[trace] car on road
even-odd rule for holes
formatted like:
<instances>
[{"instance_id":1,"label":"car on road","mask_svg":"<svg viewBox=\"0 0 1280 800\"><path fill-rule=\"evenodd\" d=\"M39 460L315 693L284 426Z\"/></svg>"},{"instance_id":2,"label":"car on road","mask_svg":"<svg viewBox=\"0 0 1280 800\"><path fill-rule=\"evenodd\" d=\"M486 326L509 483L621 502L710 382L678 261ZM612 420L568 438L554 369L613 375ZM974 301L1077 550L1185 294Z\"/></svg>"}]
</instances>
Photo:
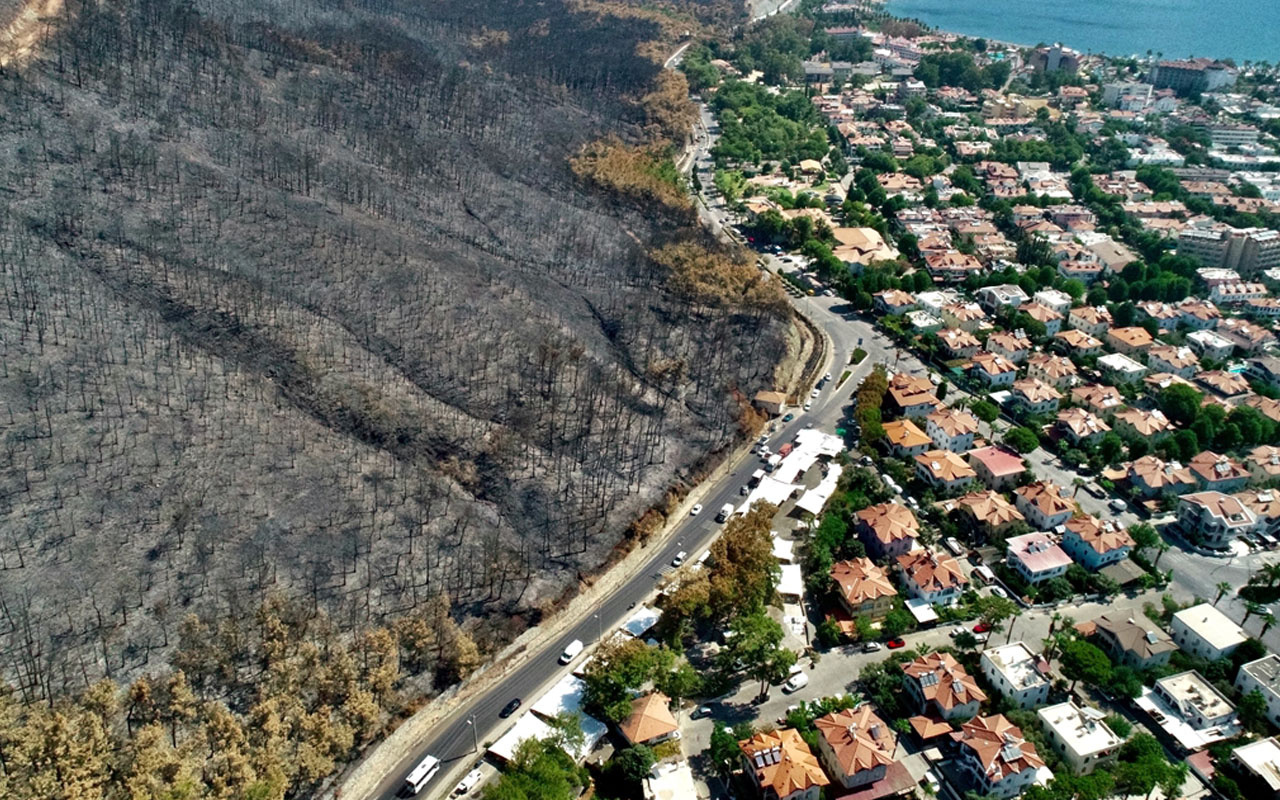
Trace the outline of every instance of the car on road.
<instances>
[{"instance_id":1,"label":"car on road","mask_svg":"<svg viewBox=\"0 0 1280 800\"><path fill-rule=\"evenodd\" d=\"M1122 512L1126 510L1127 504L1122 499L1116 498L1107 503L1110 509L1117 512Z\"/></svg>"},{"instance_id":2,"label":"car on road","mask_svg":"<svg viewBox=\"0 0 1280 800\"><path fill-rule=\"evenodd\" d=\"M696 516L700 514L703 509L702 504L695 504L690 511L690 516Z\"/></svg>"},{"instance_id":3,"label":"car on road","mask_svg":"<svg viewBox=\"0 0 1280 800\"><path fill-rule=\"evenodd\" d=\"M807 686L809 682L809 676L805 673L801 672L794 675L785 682L782 688L785 693L793 693Z\"/></svg>"},{"instance_id":4,"label":"car on road","mask_svg":"<svg viewBox=\"0 0 1280 800\"><path fill-rule=\"evenodd\" d=\"M674 567L680 567L685 561L687 557L686 551L679 551L670 564Z\"/></svg>"},{"instance_id":5,"label":"car on road","mask_svg":"<svg viewBox=\"0 0 1280 800\"><path fill-rule=\"evenodd\" d=\"M522 702L521 698L517 697L508 702L502 709L498 715L502 718L509 718L521 706Z\"/></svg>"},{"instance_id":6,"label":"car on road","mask_svg":"<svg viewBox=\"0 0 1280 800\"><path fill-rule=\"evenodd\" d=\"M803 406L803 410L807 412L807 411L811 410L812 406L812 402L810 401L806 401Z\"/></svg>"},{"instance_id":7,"label":"car on road","mask_svg":"<svg viewBox=\"0 0 1280 800\"><path fill-rule=\"evenodd\" d=\"M958 625L953 627L949 634L951 638L955 638L960 635L967 632L963 625Z\"/></svg>"},{"instance_id":8,"label":"car on road","mask_svg":"<svg viewBox=\"0 0 1280 800\"><path fill-rule=\"evenodd\" d=\"M1008 599L1008 594L1002 587L997 585L992 585L990 589L992 595L1003 598Z\"/></svg>"},{"instance_id":9,"label":"car on road","mask_svg":"<svg viewBox=\"0 0 1280 800\"><path fill-rule=\"evenodd\" d=\"M815 398L819 397L821 393L820 389L815 387L811 392L811 398Z\"/></svg>"},{"instance_id":10,"label":"car on road","mask_svg":"<svg viewBox=\"0 0 1280 800\"><path fill-rule=\"evenodd\" d=\"M861 652L866 653L871 653L881 651L881 645L877 642L865 642L861 648Z\"/></svg>"},{"instance_id":11,"label":"car on road","mask_svg":"<svg viewBox=\"0 0 1280 800\"><path fill-rule=\"evenodd\" d=\"M899 649L905 647L905 641L900 637L899 637L888 640L885 645L890 649Z\"/></svg>"},{"instance_id":12,"label":"car on road","mask_svg":"<svg viewBox=\"0 0 1280 800\"><path fill-rule=\"evenodd\" d=\"M740 486L740 496L747 496L750 492L750 486L746 485Z\"/></svg>"},{"instance_id":13,"label":"car on road","mask_svg":"<svg viewBox=\"0 0 1280 800\"><path fill-rule=\"evenodd\" d=\"M796 416L792 413L788 413L782 418L782 422L787 423L793 420Z\"/></svg>"},{"instance_id":14,"label":"car on road","mask_svg":"<svg viewBox=\"0 0 1280 800\"><path fill-rule=\"evenodd\" d=\"M710 705L703 705L696 708L690 715L690 719L696 720L711 716L714 711L713 707Z\"/></svg>"},{"instance_id":15,"label":"car on road","mask_svg":"<svg viewBox=\"0 0 1280 800\"><path fill-rule=\"evenodd\" d=\"M874 464L874 460L869 456L864 456L860 459L860 463L864 466L871 466Z\"/></svg>"},{"instance_id":16,"label":"car on road","mask_svg":"<svg viewBox=\"0 0 1280 800\"><path fill-rule=\"evenodd\" d=\"M979 622L973 626L973 633L978 634L986 633L990 631L990 626L985 623Z\"/></svg>"},{"instance_id":17,"label":"car on road","mask_svg":"<svg viewBox=\"0 0 1280 800\"><path fill-rule=\"evenodd\" d=\"M823 377L824 382L830 382L832 379L832 374L829 372L825 374L824 379Z\"/></svg>"}]
</instances>

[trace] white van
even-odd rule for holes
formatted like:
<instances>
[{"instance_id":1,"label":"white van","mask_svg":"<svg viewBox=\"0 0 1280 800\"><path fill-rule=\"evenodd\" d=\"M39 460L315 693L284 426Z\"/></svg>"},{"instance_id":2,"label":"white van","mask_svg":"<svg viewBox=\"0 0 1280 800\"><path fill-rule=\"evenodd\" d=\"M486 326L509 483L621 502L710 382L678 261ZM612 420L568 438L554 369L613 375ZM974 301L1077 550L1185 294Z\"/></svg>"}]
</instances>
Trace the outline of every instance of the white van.
<instances>
[{"instance_id":1,"label":"white van","mask_svg":"<svg viewBox=\"0 0 1280 800\"><path fill-rule=\"evenodd\" d=\"M980 565L973 570L972 575L983 583L988 585L994 583L995 576L992 570L987 565Z\"/></svg>"},{"instance_id":2,"label":"white van","mask_svg":"<svg viewBox=\"0 0 1280 800\"><path fill-rule=\"evenodd\" d=\"M584 643L580 640L575 639L568 645L562 653L559 659L559 663L563 665L569 664L575 657L581 653L584 647Z\"/></svg>"},{"instance_id":3,"label":"white van","mask_svg":"<svg viewBox=\"0 0 1280 800\"><path fill-rule=\"evenodd\" d=\"M477 768L469 772L455 788L453 792L454 796L461 796L465 795L475 788L480 782L483 776L481 770Z\"/></svg>"},{"instance_id":4,"label":"white van","mask_svg":"<svg viewBox=\"0 0 1280 800\"><path fill-rule=\"evenodd\" d=\"M439 771L441 764L440 760L434 756L428 754L412 771L406 779L404 789L412 795L418 794L422 789Z\"/></svg>"}]
</instances>

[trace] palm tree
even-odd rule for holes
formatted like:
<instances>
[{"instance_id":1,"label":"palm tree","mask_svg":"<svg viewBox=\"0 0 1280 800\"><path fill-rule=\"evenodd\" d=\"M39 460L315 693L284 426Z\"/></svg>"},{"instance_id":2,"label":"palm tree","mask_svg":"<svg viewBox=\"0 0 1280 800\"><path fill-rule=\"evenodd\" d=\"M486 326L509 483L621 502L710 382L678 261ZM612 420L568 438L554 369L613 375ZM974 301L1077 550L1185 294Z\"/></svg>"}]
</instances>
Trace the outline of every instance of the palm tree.
<instances>
[{"instance_id":1,"label":"palm tree","mask_svg":"<svg viewBox=\"0 0 1280 800\"><path fill-rule=\"evenodd\" d=\"M1277 582L1280 582L1280 562L1274 562L1264 565L1259 571L1266 581L1266 585L1270 587L1274 586Z\"/></svg>"},{"instance_id":2,"label":"palm tree","mask_svg":"<svg viewBox=\"0 0 1280 800\"><path fill-rule=\"evenodd\" d=\"M1159 561L1163 554L1171 548L1162 538L1157 545L1157 554L1153 566L1154 569L1158 569Z\"/></svg>"},{"instance_id":3,"label":"palm tree","mask_svg":"<svg viewBox=\"0 0 1280 800\"><path fill-rule=\"evenodd\" d=\"M1264 605L1253 601L1246 601L1245 605L1246 609L1246 614L1241 624L1242 628L1250 617L1255 614L1261 615L1267 613Z\"/></svg>"},{"instance_id":4,"label":"palm tree","mask_svg":"<svg viewBox=\"0 0 1280 800\"><path fill-rule=\"evenodd\" d=\"M1262 617L1264 624L1259 634L1260 638L1264 636L1270 628L1276 623L1277 619L1273 613L1268 612Z\"/></svg>"},{"instance_id":5,"label":"palm tree","mask_svg":"<svg viewBox=\"0 0 1280 800\"><path fill-rule=\"evenodd\" d=\"M1217 594L1212 604L1216 606L1223 595L1230 591L1233 587L1229 582L1223 581L1216 584Z\"/></svg>"},{"instance_id":6,"label":"palm tree","mask_svg":"<svg viewBox=\"0 0 1280 800\"><path fill-rule=\"evenodd\" d=\"M1073 495L1073 499L1077 498L1079 490L1085 485L1085 481L1081 478L1077 477L1072 480L1072 483L1074 488Z\"/></svg>"}]
</instances>

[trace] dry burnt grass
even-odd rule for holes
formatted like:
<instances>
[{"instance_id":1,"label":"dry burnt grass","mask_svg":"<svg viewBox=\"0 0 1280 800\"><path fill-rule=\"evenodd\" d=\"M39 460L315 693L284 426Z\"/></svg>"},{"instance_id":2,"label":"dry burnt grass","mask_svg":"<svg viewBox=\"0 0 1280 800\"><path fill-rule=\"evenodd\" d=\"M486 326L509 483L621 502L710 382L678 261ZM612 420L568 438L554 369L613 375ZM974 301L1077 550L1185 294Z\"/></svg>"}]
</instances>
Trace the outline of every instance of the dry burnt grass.
<instances>
[{"instance_id":1,"label":"dry burnt grass","mask_svg":"<svg viewBox=\"0 0 1280 800\"><path fill-rule=\"evenodd\" d=\"M572 12L556 1L384 2L109 0L70 8L33 62L0 74L0 623L2 672L28 698L77 688L102 675L125 679L162 659L184 614L235 618L276 590L300 599L347 631L415 613L442 593L484 648L505 640L609 554L630 522L737 433L742 398L771 384L787 324L774 304L738 306L682 295L652 249L689 238L686 216L588 190L567 165L586 143L609 135L637 141L646 118L639 104L659 69L636 51L656 30L646 19Z\"/></svg>"}]
</instances>

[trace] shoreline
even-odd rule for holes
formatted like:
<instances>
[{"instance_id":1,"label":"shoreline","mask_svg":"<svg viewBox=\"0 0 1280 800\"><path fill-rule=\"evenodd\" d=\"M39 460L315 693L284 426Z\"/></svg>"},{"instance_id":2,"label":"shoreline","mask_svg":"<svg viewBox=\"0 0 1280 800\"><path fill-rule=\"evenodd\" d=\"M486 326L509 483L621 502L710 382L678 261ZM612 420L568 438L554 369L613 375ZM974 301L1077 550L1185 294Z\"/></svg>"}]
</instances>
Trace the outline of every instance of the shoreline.
<instances>
[{"instance_id":1,"label":"shoreline","mask_svg":"<svg viewBox=\"0 0 1280 800\"><path fill-rule=\"evenodd\" d=\"M1206 58L1219 61L1232 61L1239 69L1246 63L1254 64L1264 61L1280 64L1280 51L1268 57L1250 57L1226 54L1199 54L1189 55L1178 52L1163 52L1152 46L1150 57L1146 57L1147 48L1138 48L1128 53L1119 53L1106 49L1084 47L1070 37L1061 37L1047 34L1035 42L1018 42L1006 35L995 36L978 33L968 33L952 29L921 17L903 13L893 8L900 0L866 0L867 4L875 6L881 13L898 20L916 22L932 33L947 34L972 39L983 39L998 46L1027 49L1034 49L1037 45L1058 43L1074 50L1085 56L1092 56L1110 60L1115 59L1132 59L1142 63L1158 60L1178 60L1190 58Z\"/></svg>"}]
</instances>

